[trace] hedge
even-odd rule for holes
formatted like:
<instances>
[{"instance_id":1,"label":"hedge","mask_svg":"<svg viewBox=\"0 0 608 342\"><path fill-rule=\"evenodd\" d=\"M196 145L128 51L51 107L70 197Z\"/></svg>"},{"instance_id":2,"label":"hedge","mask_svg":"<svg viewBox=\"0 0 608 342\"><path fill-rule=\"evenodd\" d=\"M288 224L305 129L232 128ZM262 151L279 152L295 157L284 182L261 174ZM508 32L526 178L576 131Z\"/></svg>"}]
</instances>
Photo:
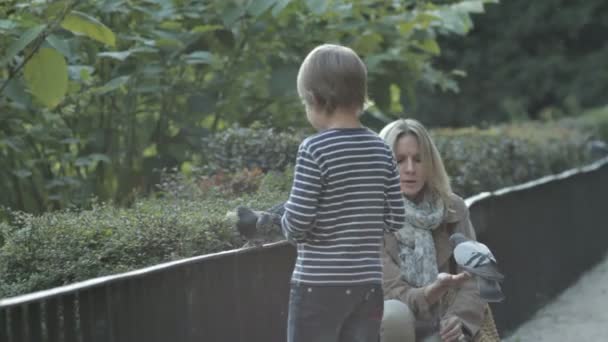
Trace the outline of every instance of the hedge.
<instances>
[{"instance_id":1,"label":"hedge","mask_svg":"<svg viewBox=\"0 0 608 342\"><path fill-rule=\"evenodd\" d=\"M292 168L284 160L292 160L301 136L297 132L281 133L266 129L248 129L236 127L223 132L222 142L230 142L228 152L210 144L209 158L227 170L217 170L212 174L195 170L192 174L166 173L154 196L136 200L131 208L122 208L109 204L96 204L86 210L68 210L35 215L11 212L12 221L0 223L0 298L34 291L95 277L139 268L167 261L240 247L243 243L232 228L227 212L241 204L263 209L286 199L292 179ZM530 123L498 126L487 129L436 129L431 132L442 153L456 192L465 197L481 191L487 191L518 183L589 162L592 158L586 146L590 138L598 137L598 128L608 122L608 110L599 110L573 120L545 123Z\"/></svg>"}]
</instances>

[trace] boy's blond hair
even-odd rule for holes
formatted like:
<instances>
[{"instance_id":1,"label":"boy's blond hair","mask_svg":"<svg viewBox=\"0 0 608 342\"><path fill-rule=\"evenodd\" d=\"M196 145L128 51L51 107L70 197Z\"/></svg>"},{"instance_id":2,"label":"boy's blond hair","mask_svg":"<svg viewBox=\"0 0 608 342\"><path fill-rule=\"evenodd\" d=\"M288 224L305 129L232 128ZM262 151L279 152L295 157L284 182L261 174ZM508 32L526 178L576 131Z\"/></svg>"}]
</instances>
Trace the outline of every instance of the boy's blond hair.
<instances>
[{"instance_id":1,"label":"boy's blond hair","mask_svg":"<svg viewBox=\"0 0 608 342\"><path fill-rule=\"evenodd\" d=\"M394 152L398 141L402 137L408 135L415 137L419 145L419 151L421 159L425 172L426 179L425 190L439 196L448 207L450 203L450 196L452 192L448 175L446 171L440 154L430 135L426 129L419 121L412 119L399 119L389 124L382 129L379 135Z\"/></svg>"},{"instance_id":2,"label":"boy's blond hair","mask_svg":"<svg viewBox=\"0 0 608 342\"><path fill-rule=\"evenodd\" d=\"M300 67L297 78L297 88L299 96L307 107L322 111L329 115L339 108L362 111L367 95L367 71L363 62L353 50L344 46L329 44L323 44L312 50L307 56Z\"/></svg>"}]
</instances>

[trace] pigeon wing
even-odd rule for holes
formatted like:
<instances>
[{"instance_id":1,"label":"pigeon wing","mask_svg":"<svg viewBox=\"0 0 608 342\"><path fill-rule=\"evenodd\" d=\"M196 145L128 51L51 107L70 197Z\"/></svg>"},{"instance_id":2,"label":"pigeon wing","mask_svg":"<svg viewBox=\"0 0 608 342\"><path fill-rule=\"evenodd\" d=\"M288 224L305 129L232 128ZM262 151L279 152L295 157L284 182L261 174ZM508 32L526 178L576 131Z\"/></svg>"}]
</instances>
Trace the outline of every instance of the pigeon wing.
<instances>
[{"instance_id":1,"label":"pigeon wing","mask_svg":"<svg viewBox=\"0 0 608 342\"><path fill-rule=\"evenodd\" d=\"M462 269L472 274L489 280L498 281L504 281L504 276L498 269L495 263L490 263L477 267L460 266Z\"/></svg>"},{"instance_id":2,"label":"pigeon wing","mask_svg":"<svg viewBox=\"0 0 608 342\"><path fill-rule=\"evenodd\" d=\"M457 264L465 270L473 274L489 279L501 281L504 279L504 275L500 273L492 255L486 254L487 248L479 248L478 244L470 243L474 241L468 241L463 243L458 244L454 250L454 257Z\"/></svg>"}]
</instances>

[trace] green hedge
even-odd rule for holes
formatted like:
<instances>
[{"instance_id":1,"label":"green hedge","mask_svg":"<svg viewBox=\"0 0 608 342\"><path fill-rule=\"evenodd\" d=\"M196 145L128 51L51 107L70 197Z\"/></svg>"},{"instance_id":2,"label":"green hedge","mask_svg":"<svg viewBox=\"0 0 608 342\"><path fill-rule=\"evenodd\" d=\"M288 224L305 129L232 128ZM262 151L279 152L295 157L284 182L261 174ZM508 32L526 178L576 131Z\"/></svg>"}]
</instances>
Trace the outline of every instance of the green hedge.
<instances>
[{"instance_id":1,"label":"green hedge","mask_svg":"<svg viewBox=\"0 0 608 342\"><path fill-rule=\"evenodd\" d=\"M244 243L235 233L226 213L241 203L256 208L265 208L286 199L294 171L283 160L293 158L300 138L299 133L284 134L262 129L234 128L223 133L222 141L230 141L228 152L211 145L214 155L208 157L227 167L212 174L165 174L154 197L138 199L131 208L120 208L110 204L98 204L87 210L54 212L36 216L20 213L11 213L13 220L9 223L0 223L0 298L29 292L95 277L139 268L167 261L239 247ZM560 171L591 161L586 146L590 136L596 134L601 122L608 122L608 111L595 111L574 121L547 123L530 123L508 126L500 126L484 130L473 128L453 130L447 129L433 130L432 134L442 152L456 192L466 197L478 192L496 189ZM259 161L258 168L243 170L247 166L251 166L251 159L237 157L241 155L255 157ZM261 172L262 165L268 172Z\"/></svg>"},{"instance_id":2,"label":"green hedge","mask_svg":"<svg viewBox=\"0 0 608 342\"><path fill-rule=\"evenodd\" d=\"M220 196L192 198L151 198L139 200L132 208L121 208L108 204L95 205L92 209L78 212L70 211L48 213L38 216L15 212L13 224L0 223L0 298L26 293L104 275L122 272L173 260L235 248L243 245L226 218L226 210L241 204L252 206L269 206L283 199L282 192L264 192L238 198L229 198Z\"/></svg>"},{"instance_id":3,"label":"green hedge","mask_svg":"<svg viewBox=\"0 0 608 342\"><path fill-rule=\"evenodd\" d=\"M447 129L431 131L434 139L443 157L447 171L451 178L453 190L463 197L468 197L483 191L492 190L525 182L549 174L553 174L589 162L591 157L587 146L590 134L583 130L572 130L564 127L562 123L548 123L544 124L528 122L524 124L505 125L483 130L471 128L452 130Z\"/></svg>"}]
</instances>

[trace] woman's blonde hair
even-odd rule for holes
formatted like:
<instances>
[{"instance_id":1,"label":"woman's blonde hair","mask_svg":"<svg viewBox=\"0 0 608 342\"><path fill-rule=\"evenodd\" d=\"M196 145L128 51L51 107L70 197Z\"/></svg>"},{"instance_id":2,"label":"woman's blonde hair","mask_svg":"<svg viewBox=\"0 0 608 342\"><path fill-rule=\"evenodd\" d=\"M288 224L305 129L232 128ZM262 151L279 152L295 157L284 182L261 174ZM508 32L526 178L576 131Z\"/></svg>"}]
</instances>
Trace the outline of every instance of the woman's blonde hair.
<instances>
[{"instance_id":1,"label":"woman's blonde hair","mask_svg":"<svg viewBox=\"0 0 608 342\"><path fill-rule=\"evenodd\" d=\"M396 145L399 139L404 136L410 135L415 137L419 145L419 151L422 164L425 171L426 182L424 191L430 191L432 194L440 196L447 207L450 202L449 198L452 192L449 179L440 154L428 132L424 126L418 121L413 119L399 119L385 126L379 134L380 136L392 150L395 154Z\"/></svg>"}]
</instances>

